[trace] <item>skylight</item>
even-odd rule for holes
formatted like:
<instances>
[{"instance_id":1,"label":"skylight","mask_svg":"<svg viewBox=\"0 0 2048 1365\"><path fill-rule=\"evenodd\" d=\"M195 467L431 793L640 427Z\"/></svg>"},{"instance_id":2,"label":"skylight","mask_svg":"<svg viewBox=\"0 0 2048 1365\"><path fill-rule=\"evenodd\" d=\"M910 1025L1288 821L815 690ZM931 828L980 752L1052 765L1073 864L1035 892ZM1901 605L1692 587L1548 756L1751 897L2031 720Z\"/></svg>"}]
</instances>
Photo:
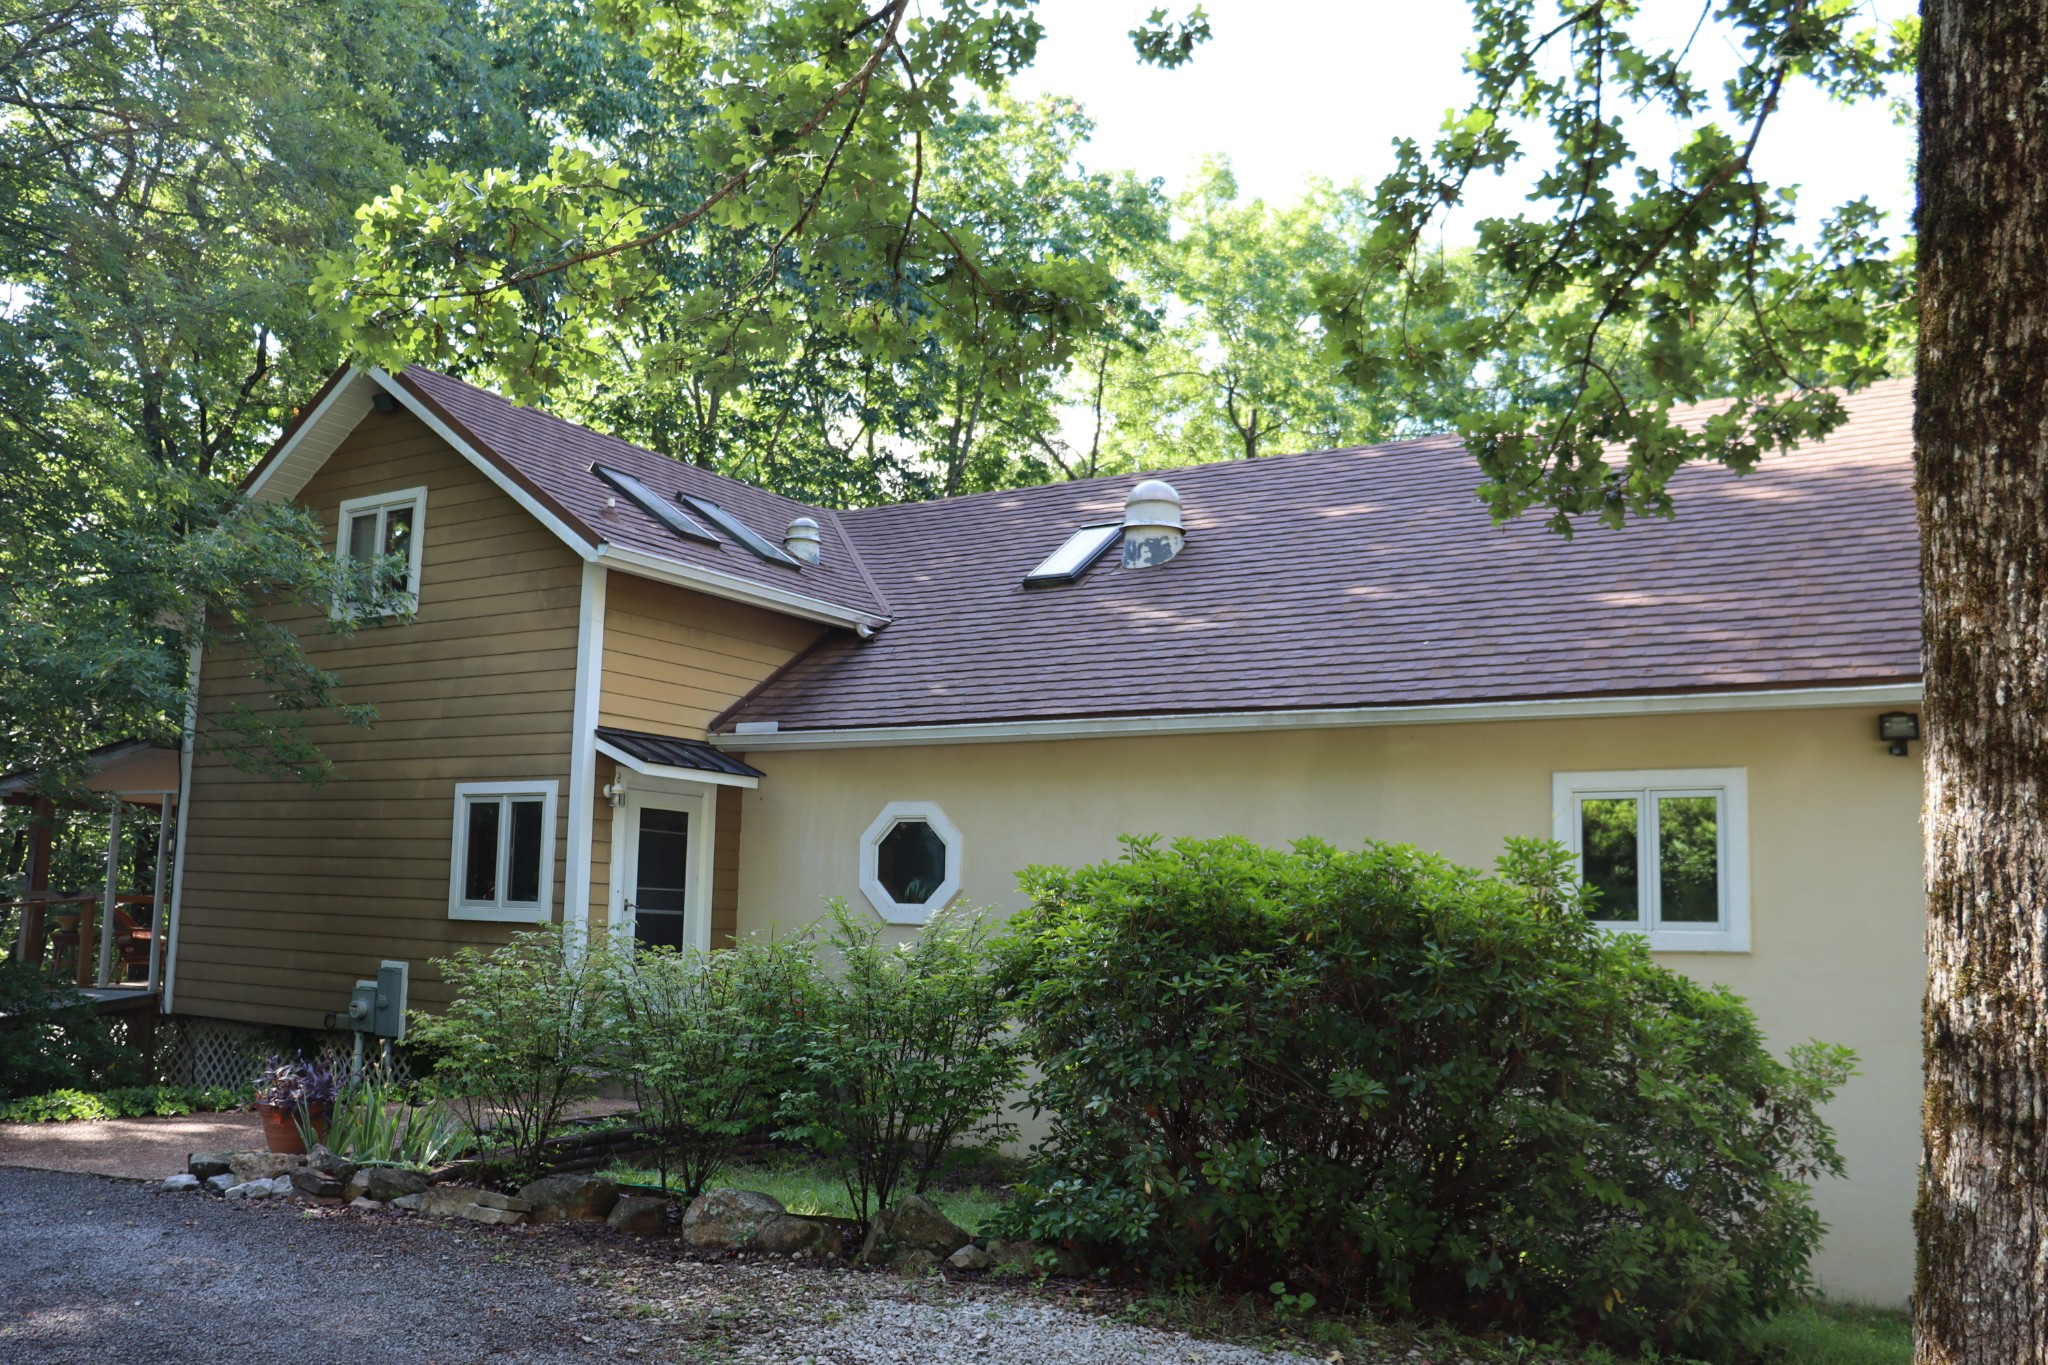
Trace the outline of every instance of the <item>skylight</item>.
<instances>
[{"instance_id":1,"label":"skylight","mask_svg":"<svg viewBox=\"0 0 2048 1365\"><path fill-rule=\"evenodd\" d=\"M1047 586L1075 581L1114 543L1122 529L1120 522L1084 527L1074 532L1064 543L1027 575L1023 581L1026 587Z\"/></svg>"},{"instance_id":2,"label":"skylight","mask_svg":"<svg viewBox=\"0 0 2048 1365\"><path fill-rule=\"evenodd\" d=\"M601 465L591 465L592 471L631 500L644 511L683 538L713 545L719 544L718 538L674 505L633 476Z\"/></svg>"},{"instance_id":3,"label":"skylight","mask_svg":"<svg viewBox=\"0 0 2048 1365\"><path fill-rule=\"evenodd\" d=\"M683 504L724 531L732 538L766 561L782 564L792 568L801 568L799 562L778 546L757 534L737 518L718 505L705 499L679 493L677 497Z\"/></svg>"}]
</instances>

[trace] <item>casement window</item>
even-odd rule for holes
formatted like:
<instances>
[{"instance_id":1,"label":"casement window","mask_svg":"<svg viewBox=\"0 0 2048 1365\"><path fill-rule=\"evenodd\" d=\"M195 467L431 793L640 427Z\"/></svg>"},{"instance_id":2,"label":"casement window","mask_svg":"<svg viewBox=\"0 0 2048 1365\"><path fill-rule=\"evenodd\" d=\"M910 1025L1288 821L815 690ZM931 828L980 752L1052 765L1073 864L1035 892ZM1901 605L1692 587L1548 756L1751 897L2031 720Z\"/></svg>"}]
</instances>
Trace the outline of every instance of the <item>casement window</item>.
<instances>
[{"instance_id":1,"label":"casement window","mask_svg":"<svg viewBox=\"0 0 2048 1365\"><path fill-rule=\"evenodd\" d=\"M403 564L402 570L394 568L385 587L402 597L407 610L416 609L419 595L426 487L414 488L346 500L340 503L336 547L336 558L344 562L364 562L388 557ZM340 603L334 608L337 616L359 610L354 604Z\"/></svg>"},{"instance_id":2,"label":"casement window","mask_svg":"<svg viewBox=\"0 0 2048 1365\"><path fill-rule=\"evenodd\" d=\"M1591 915L1602 929L1646 935L1653 951L1749 951L1746 774L1742 768L1561 773L1554 776L1555 837L1574 853L1582 881L1596 895Z\"/></svg>"},{"instance_id":3,"label":"casement window","mask_svg":"<svg viewBox=\"0 0 2048 1365\"><path fill-rule=\"evenodd\" d=\"M957 895L961 885L962 839L959 831L936 805L928 802L903 801L889 803L864 834L861 847L861 888L884 922L908 925L922 924Z\"/></svg>"},{"instance_id":4,"label":"casement window","mask_svg":"<svg viewBox=\"0 0 2048 1365\"><path fill-rule=\"evenodd\" d=\"M550 920L555 834L556 781L462 782L456 786L450 906L450 918L528 923Z\"/></svg>"}]
</instances>

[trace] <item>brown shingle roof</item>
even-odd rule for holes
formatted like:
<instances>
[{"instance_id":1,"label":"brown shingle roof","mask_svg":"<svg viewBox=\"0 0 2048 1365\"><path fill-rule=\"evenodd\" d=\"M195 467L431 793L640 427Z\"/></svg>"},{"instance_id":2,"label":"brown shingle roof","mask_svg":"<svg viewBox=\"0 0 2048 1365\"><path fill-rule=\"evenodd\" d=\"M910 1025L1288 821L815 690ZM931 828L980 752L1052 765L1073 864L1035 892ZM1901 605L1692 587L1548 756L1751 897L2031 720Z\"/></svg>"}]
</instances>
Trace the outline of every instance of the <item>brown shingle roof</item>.
<instances>
[{"instance_id":1,"label":"brown shingle roof","mask_svg":"<svg viewBox=\"0 0 2048 1365\"><path fill-rule=\"evenodd\" d=\"M1166 567L1123 571L1110 554L1074 585L1027 591L1020 580L1077 526L1117 518L1135 475L840 513L839 520L888 598L894 621L872 639L829 638L719 722L776 721L783 730L1185 712L1398 705L1900 682L1919 678L1917 535L1911 475L1911 381L1892 381L1849 398L1850 424L1825 442L1773 459L1744 479L1717 468L1688 467L1673 482L1679 517L1610 531L1590 526L1568 543L1530 519L1496 528L1472 494L1480 478L1473 462L1451 438L1191 467L1169 476L1184 498L1188 545Z\"/></svg>"},{"instance_id":2,"label":"brown shingle roof","mask_svg":"<svg viewBox=\"0 0 2048 1365\"><path fill-rule=\"evenodd\" d=\"M401 380L436 413L589 540L628 547L879 618L888 613L834 514L603 435L437 372L414 366L405 370ZM682 492L718 503L772 543L779 544L791 519L807 514L820 522L824 551L822 564L798 569L767 562L721 535L719 545L707 545L681 539L589 471L595 463L633 474L666 498Z\"/></svg>"}]
</instances>

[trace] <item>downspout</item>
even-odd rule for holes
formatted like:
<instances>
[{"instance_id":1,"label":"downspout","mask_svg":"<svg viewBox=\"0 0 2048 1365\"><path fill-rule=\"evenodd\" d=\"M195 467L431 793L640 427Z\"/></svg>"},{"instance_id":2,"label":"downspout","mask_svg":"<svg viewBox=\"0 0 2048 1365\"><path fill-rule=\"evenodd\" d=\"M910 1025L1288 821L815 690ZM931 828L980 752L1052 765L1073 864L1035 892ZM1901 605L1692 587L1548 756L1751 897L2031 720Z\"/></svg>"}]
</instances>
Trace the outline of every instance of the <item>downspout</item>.
<instances>
[{"instance_id":1,"label":"downspout","mask_svg":"<svg viewBox=\"0 0 2048 1365\"><path fill-rule=\"evenodd\" d=\"M179 784L176 814L178 823L173 870L169 927L163 971L163 991L160 1009L166 1015L172 1013L182 897L189 839L188 821L203 650L195 643L189 653L190 680L181 743Z\"/></svg>"}]
</instances>

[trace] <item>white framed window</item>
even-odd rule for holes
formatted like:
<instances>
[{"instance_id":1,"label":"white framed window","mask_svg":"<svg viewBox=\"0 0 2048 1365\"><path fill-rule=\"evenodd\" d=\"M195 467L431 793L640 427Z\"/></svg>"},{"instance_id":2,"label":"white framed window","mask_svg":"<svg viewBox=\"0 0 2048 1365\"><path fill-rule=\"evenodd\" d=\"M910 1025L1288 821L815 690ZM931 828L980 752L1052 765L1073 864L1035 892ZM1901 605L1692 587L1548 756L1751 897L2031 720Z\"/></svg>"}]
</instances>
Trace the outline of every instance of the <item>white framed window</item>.
<instances>
[{"instance_id":1,"label":"white framed window","mask_svg":"<svg viewBox=\"0 0 2048 1365\"><path fill-rule=\"evenodd\" d=\"M861 848L861 889L884 922L918 926L953 899L960 889L963 841L959 831L934 803L919 801L890 802L864 833Z\"/></svg>"},{"instance_id":2,"label":"white framed window","mask_svg":"<svg viewBox=\"0 0 2048 1365\"><path fill-rule=\"evenodd\" d=\"M456 784L449 914L452 919L529 923L550 920L555 838L556 781L476 781Z\"/></svg>"},{"instance_id":3,"label":"white framed window","mask_svg":"<svg viewBox=\"0 0 2048 1365\"><path fill-rule=\"evenodd\" d=\"M1643 934L1656 951L1749 952L1750 943L1746 769L1734 768L1557 773L1553 780L1554 836L1574 853L1582 881L1596 893L1594 921L1605 930Z\"/></svg>"},{"instance_id":4,"label":"white framed window","mask_svg":"<svg viewBox=\"0 0 2048 1365\"><path fill-rule=\"evenodd\" d=\"M427 490L425 486L344 500L339 507L335 557L342 562L359 562L390 556L402 556L405 566L403 582L394 577L388 586L405 597L407 610L415 610L418 605ZM358 609L351 603L336 603L335 616L347 615Z\"/></svg>"}]
</instances>

